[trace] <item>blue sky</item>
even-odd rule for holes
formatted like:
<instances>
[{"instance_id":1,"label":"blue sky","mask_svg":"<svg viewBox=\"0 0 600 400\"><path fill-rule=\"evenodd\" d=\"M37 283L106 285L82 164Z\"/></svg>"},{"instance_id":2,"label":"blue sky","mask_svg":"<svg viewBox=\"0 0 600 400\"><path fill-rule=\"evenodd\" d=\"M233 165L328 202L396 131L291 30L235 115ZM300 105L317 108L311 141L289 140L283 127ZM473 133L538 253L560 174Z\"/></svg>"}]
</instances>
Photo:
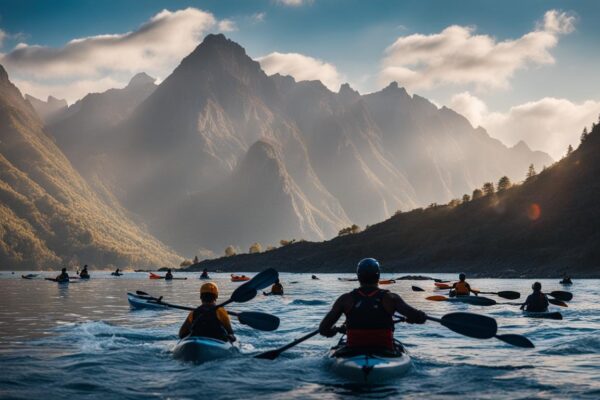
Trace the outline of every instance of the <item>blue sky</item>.
<instances>
[{"instance_id":1,"label":"blue sky","mask_svg":"<svg viewBox=\"0 0 600 400\"><path fill-rule=\"evenodd\" d=\"M267 72L286 72L300 79L322 78L333 90L340 82L347 81L362 92L378 90L393 78L414 93L422 95L441 105L449 105L466 115L474 125L480 124L509 145L523 138L533 147L542 149L557 157L562 148L576 140L575 134L562 131L578 129L600 109L600 81L597 77L600 7L598 1L397 1L319 0L135 1L0 1L0 28L5 34L0 52L7 56L0 60L22 90L43 97L53 93L72 101L89 91L123 85L136 69L128 67L111 70L110 65L90 70L83 61L80 69L65 68L62 77L56 64L49 66L47 55L30 47L31 53L10 54L19 42L59 50L73 39L108 35L120 35L137 30L164 9L174 12L192 7L215 18L213 23L205 21L195 42L201 41L204 34L220 30L243 46L252 58L265 57L261 62ZM474 72L445 71L427 55L416 57L413 41L435 40L439 34L446 44L466 35L464 44L447 51L464 52L460 55L467 61L480 51L478 35L483 36L498 59L495 66L484 57ZM174 50L173 42L158 48L168 50L152 72L163 80L192 44ZM550 107L570 115L568 122L548 121L545 131L533 136L524 132L538 125L536 120ZM553 11L571 26L554 30L544 27L547 13ZM551 32L536 39L544 44L531 45L527 35L540 30ZM292 52L311 58L300 64L287 57ZM524 49L506 53L501 42ZM52 55L53 62L64 55L73 55L70 51ZM306 66L303 71L290 70L290 64ZM129 45L114 57L123 60ZM463 28L453 33L444 30L452 26ZM404 59L415 57L414 64L405 64ZM505 69L506 60L513 60L509 70ZM400 39L395 50L386 50ZM64 62L74 64L73 58L66 57ZM516 125L526 127L514 132Z\"/></svg>"}]
</instances>

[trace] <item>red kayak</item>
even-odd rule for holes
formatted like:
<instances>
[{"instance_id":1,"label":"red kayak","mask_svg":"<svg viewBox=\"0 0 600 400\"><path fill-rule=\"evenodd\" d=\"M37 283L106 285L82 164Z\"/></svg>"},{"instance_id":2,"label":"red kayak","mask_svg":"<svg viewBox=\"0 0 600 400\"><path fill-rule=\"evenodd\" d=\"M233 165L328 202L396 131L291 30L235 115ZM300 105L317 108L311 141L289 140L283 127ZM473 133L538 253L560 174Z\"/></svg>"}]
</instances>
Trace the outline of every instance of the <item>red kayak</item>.
<instances>
[{"instance_id":1,"label":"red kayak","mask_svg":"<svg viewBox=\"0 0 600 400\"><path fill-rule=\"evenodd\" d=\"M241 282L250 280L251 278L244 275L242 275L240 276L231 274L231 281L234 282Z\"/></svg>"},{"instance_id":2,"label":"red kayak","mask_svg":"<svg viewBox=\"0 0 600 400\"><path fill-rule=\"evenodd\" d=\"M166 277L165 276L161 276L150 272L149 275L149 279L166 279ZM170 279L167 280L187 280L187 277L174 277Z\"/></svg>"}]
</instances>

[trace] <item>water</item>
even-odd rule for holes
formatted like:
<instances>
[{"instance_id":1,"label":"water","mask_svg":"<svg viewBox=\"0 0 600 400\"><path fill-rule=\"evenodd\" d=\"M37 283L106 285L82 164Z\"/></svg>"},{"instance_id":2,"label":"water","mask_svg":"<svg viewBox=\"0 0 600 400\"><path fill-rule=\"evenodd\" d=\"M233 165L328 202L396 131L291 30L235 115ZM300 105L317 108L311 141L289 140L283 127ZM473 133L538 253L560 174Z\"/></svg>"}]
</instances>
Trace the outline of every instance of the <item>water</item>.
<instances>
[{"instance_id":1,"label":"water","mask_svg":"<svg viewBox=\"0 0 600 400\"><path fill-rule=\"evenodd\" d=\"M414 360L414 367L407 375L386 385L368 388L350 384L330 373L324 355L335 339L316 337L286 352L276 361L254 359L246 355L278 347L313 330L338 295L354 287L355 283L337 281L337 275L318 275L322 280L314 281L306 274L280 274L287 294L284 298L260 296L248 303L231 305L230 309L236 311L248 310L273 313L282 319L279 331L264 333L236 324L236 334L244 356L200 365L186 364L172 359L171 350L177 341L176 334L186 314L182 311L131 311L126 300L126 291L142 290L174 303L191 306L198 303L199 274L184 274L189 280L168 282L148 279L146 274L133 272L119 278L93 271L91 281L63 285L41 280L25 280L5 272L0 275L1 294L0 311L0 399L63 398L82 396L86 398L161 399L215 398L230 399L263 397L271 399L312 398L325 399L352 396L370 398L400 397L419 398L519 398L600 398L600 293L599 280L578 280L569 290L575 294L567 309L562 308L564 321L524 319L513 305L482 307L427 301L425 297L434 293L431 281L402 281L385 287L397 292L410 304L434 316L457 310L467 310L487 314L496 318L500 327L499 333L523 333L537 345L533 350L516 349L497 340L476 340L460 336L435 323L397 326L396 337L404 342ZM471 279L474 287L489 290L516 290L524 295L529 292L531 280ZM229 282L228 274L213 274L224 299L240 284ZM542 280L545 291L564 290L555 280ZM411 284L427 289L427 293L410 291Z\"/></svg>"}]
</instances>

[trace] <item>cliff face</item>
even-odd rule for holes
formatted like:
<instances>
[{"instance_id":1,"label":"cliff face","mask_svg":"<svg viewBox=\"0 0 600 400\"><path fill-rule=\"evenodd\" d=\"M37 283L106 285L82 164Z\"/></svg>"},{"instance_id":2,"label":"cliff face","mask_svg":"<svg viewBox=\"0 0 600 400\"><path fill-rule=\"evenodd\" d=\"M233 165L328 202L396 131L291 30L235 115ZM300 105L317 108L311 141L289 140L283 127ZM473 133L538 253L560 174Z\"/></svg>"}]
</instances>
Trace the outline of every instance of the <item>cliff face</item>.
<instances>
[{"instance_id":1,"label":"cliff face","mask_svg":"<svg viewBox=\"0 0 600 400\"><path fill-rule=\"evenodd\" d=\"M43 124L30 103L24 100L18 89L10 82L4 69L0 66L0 267L49 267L75 259L79 259L89 264L126 266L136 264L160 266L171 264L180 260L172 251L138 227L126 217L123 210L107 206L86 183L43 129Z\"/></svg>"}]
</instances>

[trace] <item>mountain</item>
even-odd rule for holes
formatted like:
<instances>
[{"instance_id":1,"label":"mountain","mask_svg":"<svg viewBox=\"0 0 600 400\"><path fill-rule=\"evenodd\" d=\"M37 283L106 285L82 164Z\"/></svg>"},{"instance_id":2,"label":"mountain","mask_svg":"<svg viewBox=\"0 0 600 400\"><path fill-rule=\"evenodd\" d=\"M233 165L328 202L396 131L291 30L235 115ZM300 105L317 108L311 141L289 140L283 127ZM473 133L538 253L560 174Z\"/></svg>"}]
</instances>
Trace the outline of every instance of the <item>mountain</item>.
<instances>
[{"instance_id":1,"label":"mountain","mask_svg":"<svg viewBox=\"0 0 600 400\"><path fill-rule=\"evenodd\" d=\"M35 110L38 115L44 123L48 123L58 118L67 110L68 106L66 100L62 99L59 100L52 96L48 97L47 101L40 100L30 95L26 94L25 98L31 105Z\"/></svg>"},{"instance_id":2,"label":"mountain","mask_svg":"<svg viewBox=\"0 0 600 400\"><path fill-rule=\"evenodd\" d=\"M172 265L181 258L128 219L123 209L110 207L101 200L76 171L43 128L43 123L29 102L24 99L18 89L11 83L5 70L0 65L0 267L11 268L17 267L36 268L55 266L77 259L92 265L110 265L123 266L136 264L157 266Z\"/></svg>"},{"instance_id":3,"label":"mountain","mask_svg":"<svg viewBox=\"0 0 600 400\"><path fill-rule=\"evenodd\" d=\"M358 234L344 236L322 243L301 242L259 254L247 254L205 261L190 267L191 271L205 268L232 271L254 271L272 267L282 271L305 272L353 272L357 261L364 257L374 257L381 260L385 272L448 272L465 271L470 275L516 277L559 277L563 272L578 277L600 278L600 209L597 204L600 193L600 125L594 125L590 134L576 151L546 170L509 189L455 206L438 206L401 213Z\"/></svg>"},{"instance_id":4,"label":"mountain","mask_svg":"<svg viewBox=\"0 0 600 400\"><path fill-rule=\"evenodd\" d=\"M482 128L474 129L464 117L444 107L440 109L424 98L409 94L395 83L376 93L362 95L345 83L336 94L317 81L296 82L291 76L267 76L241 46L220 35L208 35L153 92L125 117L98 135L101 140L86 142L73 151L69 147L74 137L84 134L93 124L84 117L72 132L57 123L50 127L57 141L85 177L108 203L121 204L158 237L182 253L191 254L204 247L219 253L229 244L244 247L256 241L271 245L282 239L301 238L320 241L333 236L341 229L355 223L362 226L385 219L397 211L460 197L486 181L494 181L504 175L520 181L532 162L538 169L553 162L550 157L520 145L511 149L491 137Z\"/></svg>"}]
</instances>

